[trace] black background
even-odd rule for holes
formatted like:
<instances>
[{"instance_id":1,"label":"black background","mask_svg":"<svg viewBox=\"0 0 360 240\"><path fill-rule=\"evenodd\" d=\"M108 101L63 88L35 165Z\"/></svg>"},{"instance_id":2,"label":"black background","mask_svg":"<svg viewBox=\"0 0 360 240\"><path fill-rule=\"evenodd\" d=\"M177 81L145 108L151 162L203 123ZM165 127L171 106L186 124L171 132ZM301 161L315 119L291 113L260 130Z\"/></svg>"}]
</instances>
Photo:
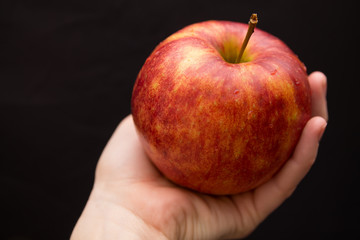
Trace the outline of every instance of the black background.
<instances>
[{"instance_id":1,"label":"black background","mask_svg":"<svg viewBox=\"0 0 360 240\"><path fill-rule=\"evenodd\" d=\"M306 65L309 73L321 69L328 77L328 100L330 119L328 127L321 144L317 162L290 199L265 220L248 239L337 239L350 235L352 240L359 236L359 199L358 195L359 161L355 152L359 142L358 113L358 56L357 39L359 27L356 23L355 1L229 1L225 0L211 1L137 1L106 0L102 1L0 1L0 121L1 197L0 214L2 222L0 239L67 239L86 202L92 186L95 167L102 150L117 124L130 112L130 102L132 87L138 72L147 57L158 43L172 33L189 24L205 20L216 19L247 22L252 12L257 12L260 20L258 27L277 36L287 43Z\"/></svg>"}]
</instances>

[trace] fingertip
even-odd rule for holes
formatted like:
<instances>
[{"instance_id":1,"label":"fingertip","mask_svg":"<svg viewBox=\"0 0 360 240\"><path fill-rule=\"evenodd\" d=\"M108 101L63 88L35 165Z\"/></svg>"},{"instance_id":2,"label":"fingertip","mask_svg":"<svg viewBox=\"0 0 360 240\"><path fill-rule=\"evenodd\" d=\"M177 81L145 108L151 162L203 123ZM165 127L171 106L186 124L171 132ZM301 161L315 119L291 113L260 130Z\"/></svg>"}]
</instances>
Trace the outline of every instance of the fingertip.
<instances>
[{"instance_id":1,"label":"fingertip","mask_svg":"<svg viewBox=\"0 0 360 240\"><path fill-rule=\"evenodd\" d=\"M304 129L305 132L311 132L311 134L314 134L319 133L316 135L318 135L325 129L327 125L327 121L322 117L318 116L314 116L309 120Z\"/></svg>"},{"instance_id":2,"label":"fingertip","mask_svg":"<svg viewBox=\"0 0 360 240\"><path fill-rule=\"evenodd\" d=\"M316 71L312 72L309 76L309 78L316 79L320 79L326 81L327 79L326 75L324 73L320 71Z\"/></svg>"},{"instance_id":3,"label":"fingertip","mask_svg":"<svg viewBox=\"0 0 360 240\"><path fill-rule=\"evenodd\" d=\"M136 139L137 141L137 137L135 133L136 132L132 117L132 115L128 115L120 122L114 131L108 142L106 147L108 148L113 146L113 147L117 148L117 145L121 145L123 141L127 143L130 142L130 139Z\"/></svg>"},{"instance_id":4,"label":"fingertip","mask_svg":"<svg viewBox=\"0 0 360 240\"><path fill-rule=\"evenodd\" d=\"M323 72L319 71L315 71L309 75L309 80L317 83L322 87L320 88L326 91L327 81L327 77Z\"/></svg>"},{"instance_id":5,"label":"fingertip","mask_svg":"<svg viewBox=\"0 0 360 240\"><path fill-rule=\"evenodd\" d=\"M309 79L310 85L316 85L315 89L316 88L321 89L321 90L324 94L326 97L327 83L327 77L323 72L319 71L315 71L309 75Z\"/></svg>"},{"instance_id":6,"label":"fingertip","mask_svg":"<svg viewBox=\"0 0 360 240\"><path fill-rule=\"evenodd\" d=\"M129 130L131 131L133 127L134 123L133 122L132 114L128 115L120 121L120 122L114 132L114 134L119 132L122 131Z\"/></svg>"},{"instance_id":7,"label":"fingertip","mask_svg":"<svg viewBox=\"0 0 360 240\"><path fill-rule=\"evenodd\" d=\"M121 124L128 124L132 122L133 121L132 116L131 114L127 115L120 123Z\"/></svg>"},{"instance_id":8,"label":"fingertip","mask_svg":"<svg viewBox=\"0 0 360 240\"><path fill-rule=\"evenodd\" d=\"M295 150L293 155L293 159L303 159L305 155L306 156L305 158L310 160L311 162L310 166L311 165L315 159L319 142L324 132L327 125L327 124L326 120L322 117L316 116L310 119L307 123L304 128L298 144Z\"/></svg>"},{"instance_id":9,"label":"fingertip","mask_svg":"<svg viewBox=\"0 0 360 240\"><path fill-rule=\"evenodd\" d=\"M312 125L312 127L316 132L317 137L318 141L320 141L322 137L327 126L327 122L325 118L318 116L316 116L311 119L310 118L311 123L308 123Z\"/></svg>"}]
</instances>

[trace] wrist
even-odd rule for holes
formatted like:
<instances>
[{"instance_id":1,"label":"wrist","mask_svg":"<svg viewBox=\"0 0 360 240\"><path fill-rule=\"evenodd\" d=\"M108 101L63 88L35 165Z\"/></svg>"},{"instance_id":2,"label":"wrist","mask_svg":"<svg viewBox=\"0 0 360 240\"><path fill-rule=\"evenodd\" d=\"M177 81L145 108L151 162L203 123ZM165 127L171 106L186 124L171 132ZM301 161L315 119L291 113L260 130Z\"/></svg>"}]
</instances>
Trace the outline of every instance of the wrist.
<instances>
[{"instance_id":1,"label":"wrist","mask_svg":"<svg viewBox=\"0 0 360 240\"><path fill-rule=\"evenodd\" d=\"M71 236L71 240L80 240L84 239L95 240L99 239L103 240L110 239L155 239L166 240L165 235L153 227L147 224L138 216L131 211L124 207L98 196L93 191L75 227Z\"/></svg>"}]
</instances>

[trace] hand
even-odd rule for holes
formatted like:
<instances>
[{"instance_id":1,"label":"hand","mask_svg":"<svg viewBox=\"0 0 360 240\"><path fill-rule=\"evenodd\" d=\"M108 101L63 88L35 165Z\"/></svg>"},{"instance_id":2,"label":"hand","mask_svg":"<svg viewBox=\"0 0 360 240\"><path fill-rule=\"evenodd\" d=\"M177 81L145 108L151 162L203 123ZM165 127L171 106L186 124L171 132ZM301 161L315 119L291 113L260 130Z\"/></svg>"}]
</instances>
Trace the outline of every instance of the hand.
<instances>
[{"instance_id":1,"label":"hand","mask_svg":"<svg viewBox=\"0 0 360 240\"><path fill-rule=\"evenodd\" d=\"M121 122L105 148L97 166L94 186L86 206L72 233L71 240L82 239L207 239L240 238L247 236L273 211L289 197L314 163L318 149L319 141L325 129L328 116L326 100L326 76L319 72L314 72L308 77L312 93L312 102L313 116L306 125L299 142L292 156L278 173L270 180L252 191L232 196L211 196L187 190L172 183L163 177L147 158L137 137L131 115Z\"/></svg>"}]
</instances>

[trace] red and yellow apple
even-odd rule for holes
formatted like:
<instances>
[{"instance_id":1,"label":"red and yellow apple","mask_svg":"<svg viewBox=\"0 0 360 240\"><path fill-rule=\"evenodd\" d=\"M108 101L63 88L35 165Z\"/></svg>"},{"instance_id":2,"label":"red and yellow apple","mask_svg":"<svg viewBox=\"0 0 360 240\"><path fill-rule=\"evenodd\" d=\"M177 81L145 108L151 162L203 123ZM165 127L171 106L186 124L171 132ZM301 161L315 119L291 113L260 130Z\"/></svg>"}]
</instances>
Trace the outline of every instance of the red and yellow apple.
<instances>
[{"instance_id":1,"label":"red and yellow apple","mask_svg":"<svg viewBox=\"0 0 360 240\"><path fill-rule=\"evenodd\" d=\"M154 164L168 179L182 186L201 192L211 194L234 194L250 190L269 180L283 165L292 154L302 131L311 114L311 95L305 66L291 50L278 38L261 30L256 29L246 48L241 61L237 60L240 49L248 28L247 24L225 21L207 21L188 26L170 36L158 45L147 59L139 73L134 86L131 103L132 114L137 131L146 153Z\"/></svg>"}]
</instances>

